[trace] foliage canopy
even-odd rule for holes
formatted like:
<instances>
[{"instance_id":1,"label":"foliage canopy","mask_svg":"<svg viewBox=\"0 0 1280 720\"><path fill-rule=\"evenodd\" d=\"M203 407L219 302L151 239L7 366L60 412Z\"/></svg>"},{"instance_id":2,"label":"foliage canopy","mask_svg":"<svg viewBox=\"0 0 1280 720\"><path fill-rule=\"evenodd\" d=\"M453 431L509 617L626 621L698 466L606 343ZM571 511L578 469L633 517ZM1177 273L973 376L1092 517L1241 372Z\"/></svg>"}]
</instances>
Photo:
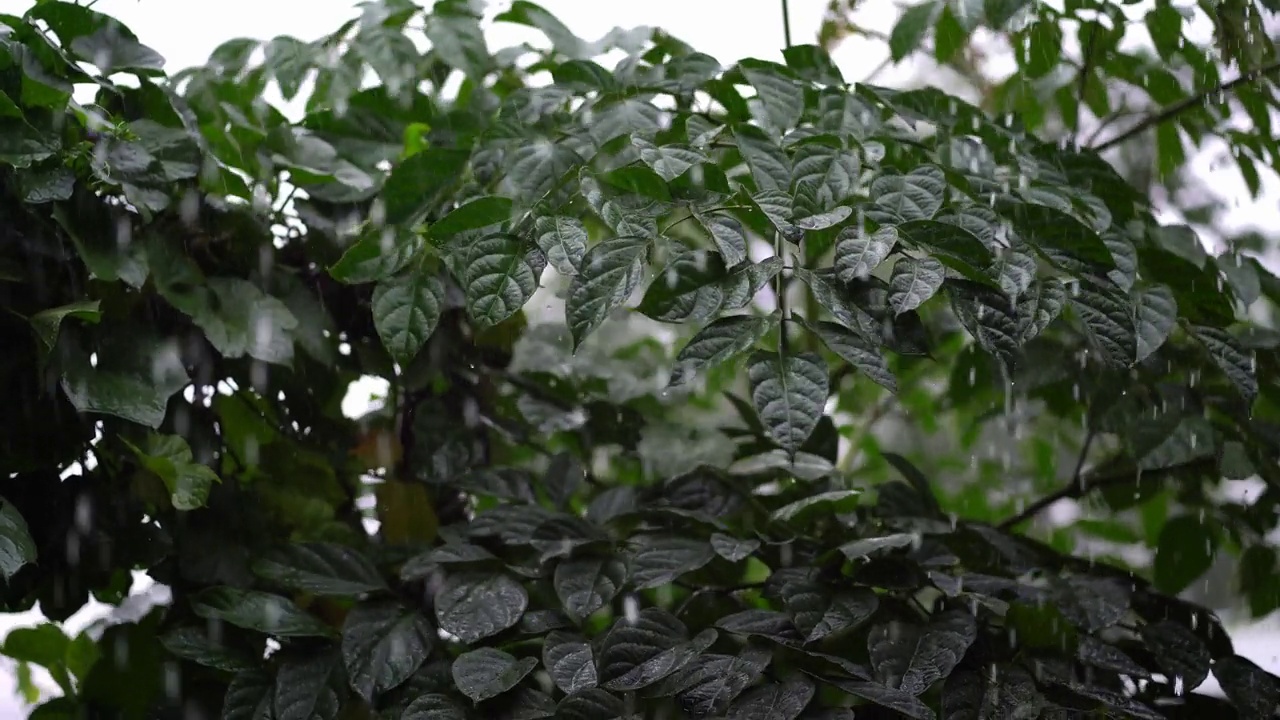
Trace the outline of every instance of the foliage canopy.
<instances>
[{"instance_id":1,"label":"foliage canopy","mask_svg":"<svg viewBox=\"0 0 1280 720\"><path fill-rule=\"evenodd\" d=\"M1278 280L1244 253L1207 254L1190 226L1158 224L1147 196L1092 150L1035 136L1016 117L996 119L943 91L848 84L818 45L788 46L784 64L746 59L729 68L658 30L619 31L588 43L535 4L518 0L497 19L540 29L551 48L488 49L472 2L384 0L319 42L231 40L204 65L165 78L161 58L113 18L67 2L40 2L23 17L0 16L0 321L5 411L0 417L0 603L64 619L92 597L119 603L136 568L173 589L172 605L73 639L51 624L9 635L4 654L48 669L64 692L31 717L222 717L231 720L698 717L769 718L1269 718L1280 700L1280 680L1240 656L1213 611L1174 596L1200 578L1218 550L1240 554L1241 580L1258 615L1280 605L1275 551L1265 543L1280 504L1280 336L1255 318L1280 299ZM954 435L949 461L884 450L870 426L892 407ZM1061 497L1102 502L1106 513L1046 539L1018 530L1035 512ZM1071 553L1079 534L1155 547L1152 568ZM348 386L363 375L391 381L382 406L355 420L341 413ZM1221 496L1220 480L1258 476L1267 489L1246 503ZM261 98L269 83L306 103L296 123ZM998 27L1037 9L988 0L985 22ZM981 434L1005 430L1001 463L971 456ZM525 314L563 301L563 321L531 324ZM1213 674L1227 698L1187 694ZM88 105L71 97L83 85L98 88ZM612 70L596 62L608 51L624 57Z\"/></svg>"}]
</instances>

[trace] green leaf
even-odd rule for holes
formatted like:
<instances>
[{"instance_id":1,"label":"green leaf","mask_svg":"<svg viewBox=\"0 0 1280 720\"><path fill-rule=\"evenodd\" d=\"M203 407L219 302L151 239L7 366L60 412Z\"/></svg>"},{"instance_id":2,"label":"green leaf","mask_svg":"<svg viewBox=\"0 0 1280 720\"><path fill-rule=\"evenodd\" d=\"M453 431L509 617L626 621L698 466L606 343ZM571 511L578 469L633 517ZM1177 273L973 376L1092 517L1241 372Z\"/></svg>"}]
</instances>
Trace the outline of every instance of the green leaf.
<instances>
[{"instance_id":1,"label":"green leaf","mask_svg":"<svg viewBox=\"0 0 1280 720\"><path fill-rule=\"evenodd\" d=\"M480 330L499 324L519 312L538 288L538 278L526 259L526 247L517 237L506 234L494 234L475 242L466 250L466 262L462 279L467 300L468 314Z\"/></svg>"},{"instance_id":2,"label":"green leaf","mask_svg":"<svg viewBox=\"0 0 1280 720\"><path fill-rule=\"evenodd\" d=\"M872 537L855 540L840 546L839 550L850 560L860 560L888 550L907 547L917 542L917 536L910 533L896 533L879 537Z\"/></svg>"},{"instance_id":3,"label":"green leaf","mask_svg":"<svg viewBox=\"0 0 1280 720\"><path fill-rule=\"evenodd\" d=\"M466 711L446 695L435 693L429 693L413 700L404 710L400 716L400 720L466 720Z\"/></svg>"},{"instance_id":4,"label":"green leaf","mask_svg":"<svg viewBox=\"0 0 1280 720\"><path fill-rule=\"evenodd\" d=\"M514 688L538 663L537 658L527 657L518 659L511 655L495 648L483 647L460 655L452 664L451 673L458 690L476 703L500 696Z\"/></svg>"},{"instance_id":5,"label":"green leaf","mask_svg":"<svg viewBox=\"0 0 1280 720\"><path fill-rule=\"evenodd\" d=\"M689 382L699 373L703 373L748 351L775 328L778 321L777 315L762 316L740 315L720 318L700 330L680 351L677 355L671 379L670 386L674 387Z\"/></svg>"},{"instance_id":6,"label":"green leaf","mask_svg":"<svg viewBox=\"0 0 1280 720\"><path fill-rule=\"evenodd\" d=\"M753 404L771 437L793 457L813 432L824 413L824 408L829 395L829 382L826 365L818 355L811 353L792 355L757 352L748 362L748 374Z\"/></svg>"},{"instance_id":7,"label":"green leaf","mask_svg":"<svg viewBox=\"0 0 1280 720\"><path fill-rule=\"evenodd\" d=\"M194 627L178 627L160 637L160 642L168 652L180 658L211 668L234 673L252 668L255 664L251 658L229 647L213 642L202 629Z\"/></svg>"},{"instance_id":8,"label":"green leaf","mask_svg":"<svg viewBox=\"0 0 1280 720\"><path fill-rule=\"evenodd\" d=\"M725 302L726 287L730 282L724 263L719 254L703 250L693 250L676 255L651 283L637 309L651 318L664 322L697 322L709 320L720 312Z\"/></svg>"},{"instance_id":9,"label":"green leaf","mask_svg":"<svg viewBox=\"0 0 1280 720\"><path fill-rule=\"evenodd\" d=\"M386 590L387 586L376 569L362 554L351 548L331 543L295 543L270 552L253 563L252 569L255 574L279 586L323 596L353 596Z\"/></svg>"},{"instance_id":10,"label":"green leaf","mask_svg":"<svg viewBox=\"0 0 1280 720\"><path fill-rule=\"evenodd\" d=\"M868 217L882 224L892 224L932 218L942 206L947 181L941 170L935 166L925 165L914 169L908 174L885 174L878 177L871 183L870 194L875 204L866 210Z\"/></svg>"},{"instance_id":11,"label":"green leaf","mask_svg":"<svg viewBox=\"0 0 1280 720\"><path fill-rule=\"evenodd\" d=\"M795 268L793 276L810 287L816 301L832 315L839 324L868 338L879 337L879 324L870 314L859 307L850 294L830 273L819 274L802 268Z\"/></svg>"},{"instance_id":12,"label":"green leaf","mask_svg":"<svg viewBox=\"0 0 1280 720\"><path fill-rule=\"evenodd\" d=\"M730 562L740 562L753 554L760 546L760 541L755 539L739 539L720 533L713 533L710 540L713 550L721 557Z\"/></svg>"},{"instance_id":13,"label":"green leaf","mask_svg":"<svg viewBox=\"0 0 1280 720\"><path fill-rule=\"evenodd\" d=\"M797 239L801 236L798 229L790 220L793 213L793 200L790 194L782 190L766 190L752 195L752 202L769 220L772 225L787 239Z\"/></svg>"},{"instance_id":14,"label":"green leaf","mask_svg":"<svg viewBox=\"0 0 1280 720\"><path fill-rule=\"evenodd\" d=\"M511 217L512 201L508 198L489 195L472 200L454 209L438 221L432 224L429 229L432 238L439 240L461 233L507 222Z\"/></svg>"},{"instance_id":15,"label":"green leaf","mask_svg":"<svg viewBox=\"0 0 1280 720\"><path fill-rule=\"evenodd\" d=\"M598 679L591 645L582 638L557 631L554 631L547 636L543 644L542 662L557 687L568 695L597 686Z\"/></svg>"},{"instance_id":16,"label":"green leaf","mask_svg":"<svg viewBox=\"0 0 1280 720\"><path fill-rule=\"evenodd\" d=\"M609 720L625 716L626 708L622 699L600 688L592 688L566 697L557 706L556 717L566 720Z\"/></svg>"},{"instance_id":17,"label":"green leaf","mask_svg":"<svg viewBox=\"0 0 1280 720\"><path fill-rule=\"evenodd\" d=\"M556 567L553 583L557 596L569 617L579 623L612 601L622 587L627 575L627 567L621 562L612 558L605 559L584 557L560 562Z\"/></svg>"},{"instance_id":18,"label":"green leaf","mask_svg":"<svg viewBox=\"0 0 1280 720\"><path fill-rule=\"evenodd\" d=\"M1193 334L1207 350L1211 358L1226 375L1245 399L1251 403L1258 397L1259 388L1256 373L1256 361L1249 352L1242 347L1237 339L1221 329L1202 326L1193 326Z\"/></svg>"},{"instance_id":19,"label":"green leaf","mask_svg":"<svg viewBox=\"0 0 1280 720\"><path fill-rule=\"evenodd\" d=\"M692 167L708 161L705 155L691 148L679 145L668 145L658 146L637 135L633 135L631 139L632 144L639 152L641 160L665 181L670 182L681 176Z\"/></svg>"},{"instance_id":20,"label":"green leaf","mask_svg":"<svg viewBox=\"0 0 1280 720\"><path fill-rule=\"evenodd\" d=\"M573 346L576 350L591 332L604 322L613 311L626 303L640 281L644 270L644 257L648 249L648 241L638 237L621 237L604 241L588 250L583 259L579 274L573 277L566 303L566 315L573 338Z\"/></svg>"},{"instance_id":21,"label":"green leaf","mask_svg":"<svg viewBox=\"0 0 1280 720\"><path fill-rule=\"evenodd\" d=\"M705 540L662 534L641 534L630 538L628 553L628 565L631 582L638 591L670 584L683 575L703 567L713 559L715 554L709 543Z\"/></svg>"},{"instance_id":22,"label":"green leaf","mask_svg":"<svg viewBox=\"0 0 1280 720\"><path fill-rule=\"evenodd\" d=\"M791 182L791 161L778 145L759 128L748 125L736 125L733 132L735 141L750 170L758 191L779 191L784 193L789 189Z\"/></svg>"},{"instance_id":23,"label":"green leaf","mask_svg":"<svg viewBox=\"0 0 1280 720\"><path fill-rule=\"evenodd\" d=\"M1104 361L1115 367L1128 367L1133 361L1138 346L1134 325L1134 312L1126 297L1113 288L1081 282L1078 291L1071 293L1070 304L1084 323L1086 331L1093 345L1101 351Z\"/></svg>"},{"instance_id":24,"label":"green leaf","mask_svg":"<svg viewBox=\"0 0 1280 720\"><path fill-rule=\"evenodd\" d=\"M1241 718L1266 718L1274 713L1275 708L1280 704L1280 683L1274 675L1264 670L1249 660L1238 655L1220 658L1214 662L1213 672L1223 691L1239 711Z\"/></svg>"},{"instance_id":25,"label":"green leaf","mask_svg":"<svg viewBox=\"0 0 1280 720\"><path fill-rule=\"evenodd\" d=\"M201 328L210 342L224 357L231 358L249 356L264 362L287 365L292 362L294 346L292 332L298 328L298 321L282 301L265 293L249 281L237 278L210 278L207 284L213 295L207 307L193 314L192 318Z\"/></svg>"},{"instance_id":26,"label":"green leaf","mask_svg":"<svg viewBox=\"0 0 1280 720\"><path fill-rule=\"evenodd\" d=\"M144 467L162 480L169 492L174 508L180 510L194 510L203 506L214 483L221 480L208 466L194 462L193 453L186 440L176 435L150 434L143 450L125 441L137 455Z\"/></svg>"},{"instance_id":27,"label":"green leaf","mask_svg":"<svg viewBox=\"0 0 1280 720\"><path fill-rule=\"evenodd\" d=\"M433 52L450 66L461 71L474 82L479 82L490 70L492 62L480 24L480 18L460 6L443 3L425 15L425 34L431 42Z\"/></svg>"},{"instance_id":28,"label":"green leaf","mask_svg":"<svg viewBox=\"0 0 1280 720\"><path fill-rule=\"evenodd\" d=\"M359 604L348 613L342 631L342 657L352 688L369 703L379 694L401 684L414 674L429 655L433 644L434 630L423 616L392 601Z\"/></svg>"},{"instance_id":29,"label":"green leaf","mask_svg":"<svg viewBox=\"0 0 1280 720\"><path fill-rule=\"evenodd\" d=\"M805 45L793 45L783 50L783 55L787 65L791 70L804 79L826 85L836 85L841 86L845 84L843 76L824 48L818 45L807 44Z\"/></svg>"},{"instance_id":30,"label":"green leaf","mask_svg":"<svg viewBox=\"0 0 1280 720\"><path fill-rule=\"evenodd\" d=\"M536 243L546 256L549 263L562 275L572 276L578 273L585 255L589 238L587 231L581 220L570 216L555 216L553 217L540 217L535 220L534 230Z\"/></svg>"},{"instance_id":31,"label":"green leaf","mask_svg":"<svg viewBox=\"0 0 1280 720\"><path fill-rule=\"evenodd\" d=\"M728 713L729 720L794 720L800 716L815 694L815 688L811 680L801 674L781 683L766 683L750 690L737 698L730 707Z\"/></svg>"},{"instance_id":32,"label":"green leaf","mask_svg":"<svg viewBox=\"0 0 1280 720\"><path fill-rule=\"evenodd\" d=\"M398 275L378 283L372 295L372 309L375 328L384 345L393 358L402 368L406 368L431 336L438 324L443 307L445 291L442 283L437 277L421 270L415 270Z\"/></svg>"},{"instance_id":33,"label":"green leaf","mask_svg":"<svg viewBox=\"0 0 1280 720\"><path fill-rule=\"evenodd\" d=\"M1038 690L1034 679L1030 673L1019 664L1002 664L991 666L990 674L964 669L957 670L948 677L942 691L942 707L944 720L981 720L985 718L1009 718L1013 720L1030 720L1041 717L1041 712L1046 703Z\"/></svg>"},{"instance_id":34,"label":"green leaf","mask_svg":"<svg viewBox=\"0 0 1280 720\"><path fill-rule=\"evenodd\" d=\"M1157 665L1173 682L1179 682L1189 692L1199 687L1208 676L1212 660L1209 648L1189 629L1173 621L1166 620L1142 626L1140 635L1152 652Z\"/></svg>"},{"instance_id":35,"label":"green leaf","mask_svg":"<svg viewBox=\"0 0 1280 720\"><path fill-rule=\"evenodd\" d=\"M1153 285L1135 293L1133 301L1135 336L1137 340L1135 362L1142 362L1164 344L1177 321L1177 305L1172 292L1166 285Z\"/></svg>"},{"instance_id":36,"label":"green leaf","mask_svg":"<svg viewBox=\"0 0 1280 720\"><path fill-rule=\"evenodd\" d=\"M1109 270L1117 266L1106 244L1098 234L1075 218L1059 210L1041 205L1024 204L1009 212L1016 229L1020 232L1029 245L1039 250L1060 252L1072 258Z\"/></svg>"},{"instance_id":37,"label":"green leaf","mask_svg":"<svg viewBox=\"0 0 1280 720\"><path fill-rule=\"evenodd\" d=\"M539 5L525 0L515 0L507 10L494 18L495 22L507 22L525 25L542 31L552 43L554 50L568 57L578 58L590 55L589 49L593 47L576 36L557 18Z\"/></svg>"},{"instance_id":38,"label":"green leaf","mask_svg":"<svg viewBox=\"0 0 1280 720\"><path fill-rule=\"evenodd\" d=\"M764 107L766 117L775 131L784 132L797 126L804 109L804 90L798 81L786 67L762 60L744 59L737 65L746 79L757 92L757 96Z\"/></svg>"},{"instance_id":39,"label":"green leaf","mask_svg":"<svg viewBox=\"0 0 1280 720\"><path fill-rule=\"evenodd\" d=\"M728 215L721 213L707 214L695 211L695 216L710 235L722 257L725 265L731 267L736 266L748 259L746 234L740 222Z\"/></svg>"},{"instance_id":40,"label":"green leaf","mask_svg":"<svg viewBox=\"0 0 1280 720\"><path fill-rule=\"evenodd\" d=\"M601 180L620 191L649 199L660 201L667 201L671 199L670 189L662 176L647 167L635 165L628 165L596 176Z\"/></svg>"},{"instance_id":41,"label":"green leaf","mask_svg":"<svg viewBox=\"0 0 1280 720\"><path fill-rule=\"evenodd\" d=\"M605 682L603 686L612 691L631 692L648 687L680 671L715 642L719 634L713 629L705 629L690 641L680 643L650 656L642 640L635 639L632 655L638 662L623 674ZM618 664L608 662L607 658L615 654L620 648L611 641L619 640L618 625L625 624L625 620L614 625L614 629L605 637L602 662L607 672L616 669Z\"/></svg>"},{"instance_id":42,"label":"green leaf","mask_svg":"<svg viewBox=\"0 0 1280 720\"><path fill-rule=\"evenodd\" d=\"M330 681L340 661L339 653L327 649L321 652L286 654L277 669L274 704L275 714L277 718L290 718L333 717L338 713L340 706L337 683Z\"/></svg>"},{"instance_id":43,"label":"green leaf","mask_svg":"<svg viewBox=\"0 0 1280 720\"><path fill-rule=\"evenodd\" d=\"M692 662L688 671L681 674L681 685L684 689L678 693L678 700L683 708L693 717L716 717L724 713L730 704L741 692L754 683L761 677L771 658L769 650L756 646L747 645L737 656L704 654Z\"/></svg>"},{"instance_id":44,"label":"green leaf","mask_svg":"<svg viewBox=\"0 0 1280 720\"><path fill-rule=\"evenodd\" d=\"M37 549L24 518L20 515L15 506L0 497L0 573L6 582L24 566L35 562L37 557Z\"/></svg>"},{"instance_id":45,"label":"green leaf","mask_svg":"<svg viewBox=\"0 0 1280 720\"><path fill-rule=\"evenodd\" d=\"M901 61L917 49L923 41L941 8L941 3L930 1L908 7L902 14L893 28L888 41L892 60L896 63Z\"/></svg>"},{"instance_id":46,"label":"green leaf","mask_svg":"<svg viewBox=\"0 0 1280 720\"><path fill-rule=\"evenodd\" d=\"M61 325L64 320L69 318L95 324L99 321L101 317L99 300L82 301L44 310L32 315L29 320L45 352L50 351L56 346Z\"/></svg>"},{"instance_id":47,"label":"green leaf","mask_svg":"<svg viewBox=\"0 0 1280 720\"><path fill-rule=\"evenodd\" d=\"M812 214L829 211L855 194L862 166L857 155L847 150L816 142L803 144L796 149L793 160L793 189L797 211Z\"/></svg>"},{"instance_id":48,"label":"green leaf","mask_svg":"<svg viewBox=\"0 0 1280 720\"><path fill-rule=\"evenodd\" d=\"M897 316L917 308L936 294L945 280L945 269L941 262L931 257L904 257L894 265L890 280L889 305Z\"/></svg>"},{"instance_id":49,"label":"green leaf","mask_svg":"<svg viewBox=\"0 0 1280 720\"><path fill-rule=\"evenodd\" d=\"M64 359L62 387L71 403L79 412L111 415L155 429L163 423L170 397L188 385L190 381L176 345L171 342L163 342L147 335L117 331L98 343L96 366L90 364L87 354Z\"/></svg>"},{"instance_id":50,"label":"green leaf","mask_svg":"<svg viewBox=\"0 0 1280 720\"><path fill-rule=\"evenodd\" d=\"M274 697L274 683L272 677L265 674L259 667L237 673L226 690L222 714L223 720L269 720L275 716L273 705Z\"/></svg>"},{"instance_id":51,"label":"green leaf","mask_svg":"<svg viewBox=\"0 0 1280 720\"><path fill-rule=\"evenodd\" d=\"M359 284L383 280L390 277L408 265L426 244L418 233L387 227L376 231L370 230L363 233L329 269L330 275L338 281L349 284Z\"/></svg>"},{"instance_id":52,"label":"green leaf","mask_svg":"<svg viewBox=\"0 0 1280 720\"><path fill-rule=\"evenodd\" d=\"M813 495L788 504L774 511L770 516L772 520L782 522L794 521L802 525L812 519L819 509L824 513L846 513L852 511L858 504L857 497L861 495L861 491L855 490L834 490Z\"/></svg>"},{"instance_id":53,"label":"green leaf","mask_svg":"<svg viewBox=\"0 0 1280 720\"><path fill-rule=\"evenodd\" d=\"M470 159L467 150L439 147L431 147L408 158L394 167L383 187L382 198L385 205L385 221L390 225L414 223L429 211L440 195L462 177Z\"/></svg>"},{"instance_id":54,"label":"green leaf","mask_svg":"<svg viewBox=\"0 0 1280 720\"><path fill-rule=\"evenodd\" d=\"M1037 336L1060 315L1067 302L1067 292L1065 286L1057 278L1047 278L1035 282L1030 288L1030 292L1025 293L1019 297L1017 308L1018 331L1020 343L1025 343Z\"/></svg>"},{"instance_id":55,"label":"green leaf","mask_svg":"<svg viewBox=\"0 0 1280 720\"><path fill-rule=\"evenodd\" d=\"M528 204L539 200L545 195L552 197L566 175L583 165L584 160L576 151L567 145L549 140L537 140L523 143L510 153L503 182L505 194L510 194L518 202Z\"/></svg>"},{"instance_id":56,"label":"green leaf","mask_svg":"<svg viewBox=\"0 0 1280 720\"><path fill-rule=\"evenodd\" d=\"M1183 17L1180 11L1170 4L1157 4L1156 8L1147 13L1145 20L1145 24L1158 53L1163 60L1168 61L1179 51L1182 43L1182 27Z\"/></svg>"},{"instance_id":57,"label":"green leaf","mask_svg":"<svg viewBox=\"0 0 1280 720\"><path fill-rule=\"evenodd\" d=\"M841 281L846 282L867 278L892 252L898 240L898 234L895 228L891 226L881 228L869 234L862 227L848 227L840 230L835 248L834 266Z\"/></svg>"},{"instance_id":58,"label":"green leaf","mask_svg":"<svg viewBox=\"0 0 1280 720\"><path fill-rule=\"evenodd\" d=\"M1160 533L1153 565L1153 582L1163 593L1179 593L1208 570L1216 553L1218 538L1208 522L1191 515L1184 515L1167 520Z\"/></svg>"},{"instance_id":59,"label":"green leaf","mask_svg":"<svg viewBox=\"0 0 1280 720\"><path fill-rule=\"evenodd\" d=\"M879 347L861 335L839 324L824 321L814 323L806 322L806 326L823 341L826 347L876 383L895 393L898 391L898 383Z\"/></svg>"},{"instance_id":60,"label":"green leaf","mask_svg":"<svg viewBox=\"0 0 1280 720\"><path fill-rule=\"evenodd\" d=\"M239 627L281 637L330 637L333 633L329 627L284 597L268 593L225 586L215 586L201 591L192 597L191 602L195 615L212 620L220 620Z\"/></svg>"},{"instance_id":61,"label":"green leaf","mask_svg":"<svg viewBox=\"0 0 1280 720\"><path fill-rule=\"evenodd\" d=\"M977 636L977 625L973 616L966 611L957 609L943 612L934 616L926 627L900 624L873 626L867 641L872 663L877 675L887 686L897 688L910 695L917 696L925 692L937 681L947 677L960 661Z\"/></svg>"},{"instance_id":62,"label":"green leaf","mask_svg":"<svg viewBox=\"0 0 1280 720\"><path fill-rule=\"evenodd\" d=\"M1029 0L984 0L983 7L988 26L999 31L1024 8L1029 4Z\"/></svg>"},{"instance_id":63,"label":"green leaf","mask_svg":"<svg viewBox=\"0 0 1280 720\"><path fill-rule=\"evenodd\" d=\"M845 680L836 679L828 676L823 678L825 682L847 693L870 701L876 704L893 710L912 720L937 720L935 712L917 698L900 690L885 686L877 682Z\"/></svg>"},{"instance_id":64,"label":"green leaf","mask_svg":"<svg viewBox=\"0 0 1280 720\"><path fill-rule=\"evenodd\" d=\"M515 625L524 613L528 603L528 597L522 585L506 574L496 573L464 572L450 575L435 595L435 615L440 628L458 637L462 642L470 644L494 635Z\"/></svg>"}]
</instances>

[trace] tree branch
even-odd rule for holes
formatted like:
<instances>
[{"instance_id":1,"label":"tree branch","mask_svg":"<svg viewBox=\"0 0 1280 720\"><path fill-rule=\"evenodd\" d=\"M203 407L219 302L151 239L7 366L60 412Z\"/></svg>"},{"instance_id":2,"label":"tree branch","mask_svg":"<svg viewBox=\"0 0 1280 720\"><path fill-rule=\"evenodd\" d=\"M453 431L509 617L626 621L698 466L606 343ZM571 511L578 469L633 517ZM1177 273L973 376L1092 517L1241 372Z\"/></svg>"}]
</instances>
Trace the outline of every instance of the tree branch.
<instances>
[{"instance_id":1,"label":"tree branch","mask_svg":"<svg viewBox=\"0 0 1280 720\"><path fill-rule=\"evenodd\" d=\"M1095 431L1091 428L1087 433L1078 456L1077 462L1070 481L1066 486L1035 502L1016 515L1006 520L999 525L1000 529L1009 529L1036 516L1046 508L1062 499L1069 497L1080 497L1086 491L1082 482L1082 470L1095 436Z\"/></svg>"},{"instance_id":2,"label":"tree branch","mask_svg":"<svg viewBox=\"0 0 1280 720\"><path fill-rule=\"evenodd\" d=\"M1186 472L1197 471L1211 471L1217 468L1217 458L1210 456L1163 468L1141 472L1135 468L1127 468L1092 477L1080 477L1077 470L1077 477L1068 485L1033 503L1020 513L1000 523L997 527L1003 530L1009 530L1034 517L1051 505L1063 499L1080 499L1095 489L1136 482L1140 479L1161 480Z\"/></svg>"},{"instance_id":3,"label":"tree branch","mask_svg":"<svg viewBox=\"0 0 1280 720\"><path fill-rule=\"evenodd\" d=\"M1235 79L1221 84L1217 87L1206 89L1182 100L1171 104L1147 117L1128 130L1092 148L1096 152L1101 153L1175 117L1194 106L1203 105L1211 95L1228 92L1238 87L1280 70L1280 59L1243 73Z\"/></svg>"}]
</instances>

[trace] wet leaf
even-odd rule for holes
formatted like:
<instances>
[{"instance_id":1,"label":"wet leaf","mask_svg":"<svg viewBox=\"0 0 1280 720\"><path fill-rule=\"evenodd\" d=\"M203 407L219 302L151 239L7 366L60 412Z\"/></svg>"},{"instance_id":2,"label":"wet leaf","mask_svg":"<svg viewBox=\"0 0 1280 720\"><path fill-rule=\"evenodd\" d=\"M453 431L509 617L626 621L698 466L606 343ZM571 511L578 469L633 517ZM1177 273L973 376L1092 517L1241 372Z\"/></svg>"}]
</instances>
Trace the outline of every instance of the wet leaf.
<instances>
[{"instance_id":1,"label":"wet leaf","mask_svg":"<svg viewBox=\"0 0 1280 720\"><path fill-rule=\"evenodd\" d=\"M440 628L456 636L464 643L474 643L514 626L524 613L528 603L528 597L522 585L506 574L494 573L464 572L450 576L435 594L435 615Z\"/></svg>"},{"instance_id":2,"label":"wet leaf","mask_svg":"<svg viewBox=\"0 0 1280 720\"><path fill-rule=\"evenodd\" d=\"M453 663L451 673L459 691L476 703L496 697L513 689L538 663L537 658L527 657L518 659L507 653L493 648L483 647L460 655Z\"/></svg>"},{"instance_id":3,"label":"wet leaf","mask_svg":"<svg viewBox=\"0 0 1280 720\"><path fill-rule=\"evenodd\" d=\"M374 290L372 301L374 324L383 343L394 360L403 367L407 367L433 333L438 324L443 307L445 291L443 285L437 277L418 271L404 273L379 283Z\"/></svg>"},{"instance_id":4,"label":"wet leaf","mask_svg":"<svg viewBox=\"0 0 1280 720\"><path fill-rule=\"evenodd\" d=\"M793 457L813 432L822 416L829 393L829 383L826 365L817 354L783 355L760 352L752 356L747 367L753 404L768 432Z\"/></svg>"},{"instance_id":5,"label":"wet leaf","mask_svg":"<svg viewBox=\"0 0 1280 720\"><path fill-rule=\"evenodd\" d=\"M356 550L332 543L297 543L273 551L253 563L253 571L260 577L281 586L318 595L351 596L386 590L387 586L374 566Z\"/></svg>"}]
</instances>

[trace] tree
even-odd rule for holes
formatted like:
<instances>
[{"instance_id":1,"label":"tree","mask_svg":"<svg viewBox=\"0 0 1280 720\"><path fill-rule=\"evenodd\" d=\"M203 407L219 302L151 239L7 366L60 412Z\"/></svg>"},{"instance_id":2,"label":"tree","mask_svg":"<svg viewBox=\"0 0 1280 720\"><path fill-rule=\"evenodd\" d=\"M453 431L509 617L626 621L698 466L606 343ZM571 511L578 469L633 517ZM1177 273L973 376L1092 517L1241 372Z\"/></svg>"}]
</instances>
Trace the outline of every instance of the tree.
<instances>
[{"instance_id":1,"label":"tree","mask_svg":"<svg viewBox=\"0 0 1280 720\"><path fill-rule=\"evenodd\" d=\"M165 79L159 57L111 17L66 2L43 2L7 24L0 84L4 380L0 554L5 606L63 619L93 597L119 602L135 568L173 589L171 605L74 639L53 624L9 636L4 654L48 669L66 694L35 709L33 717L371 718L709 717L774 718L1272 717L1280 680L1238 655L1213 611L1174 596L1202 575L1218 548L1237 553L1256 612L1280 605L1270 532L1279 499L1276 334L1244 310L1280 302L1277 279L1246 256L1205 257L1191 228L1156 223L1148 198L1092 151L1040 138L939 90L848 85L818 45L788 46L785 65L749 59L728 68L662 32L615 32L595 43L577 38L541 7L519 0L497 19L540 29L551 49L489 50L472 3L383 1L320 42L231 40L204 65ZM1102 502L1109 516L1086 531L1157 546L1152 569L1074 556L1062 540L1024 533L1026 519L1060 497ZM896 407L955 435L950 466L881 450L872 424ZM968 483L972 438L1003 419L1016 442ZM391 381L381 407L355 420L342 415L342 396L363 375ZM1258 475L1268 490L1248 505L1215 494L1220 479ZM306 116L294 123L260 98L273 81L288 99L306 92ZM528 311L563 299L561 323L531 323ZM1190 693L1213 672L1227 699ZM97 86L93 104L75 102L72 84ZM614 48L626 57L611 71L595 60Z\"/></svg>"}]
</instances>

